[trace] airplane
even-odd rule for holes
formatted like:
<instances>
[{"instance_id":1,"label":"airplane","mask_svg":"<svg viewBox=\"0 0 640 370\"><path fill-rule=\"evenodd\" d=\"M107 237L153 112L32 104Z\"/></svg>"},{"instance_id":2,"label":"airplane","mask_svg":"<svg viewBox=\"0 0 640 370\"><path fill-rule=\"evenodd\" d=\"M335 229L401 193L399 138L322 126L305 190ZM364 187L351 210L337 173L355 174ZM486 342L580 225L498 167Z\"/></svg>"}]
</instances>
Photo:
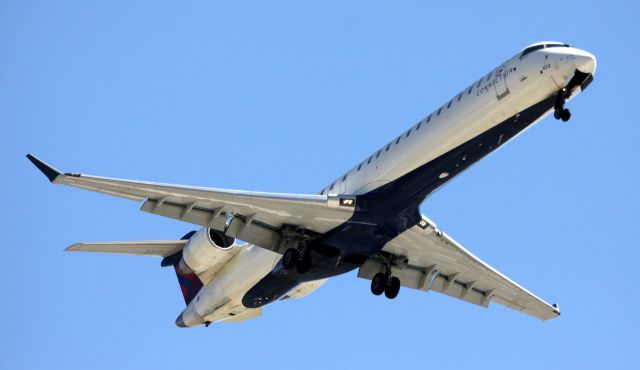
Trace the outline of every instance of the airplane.
<instances>
[{"instance_id":1,"label":"airplane","mask_svg":"<svg viewBox=\"0 0 640 370\"><path fill-rule=\"evenodd\" d=\"M186 305L175 321L178 327L208 326L215 322L237 322L261 316L263 306L278 300L303 297L311 293L332 277L358 269L357 277L371 280L371 293L393 299L398 295L401 286L424 291L433 291L483 307L494 302L544 321L560 315L559 306L543 301L471 253L420 213L419 207L429 195L468 168L553 112L554 118L567 122L572 114L564 105L592 83L597 60L591 53L560 42L539 42L525 48L461 91L429 115L406 130L315 194L284 194L186 186L92 176L75 173L63 173L28 153L27 158L53 183L67 185L140 202L143 211L202 226L177 240L81 243L72 245L65 250L155 256L162 257L161 266L174 268Z\"/></svg>"}]
</instances>

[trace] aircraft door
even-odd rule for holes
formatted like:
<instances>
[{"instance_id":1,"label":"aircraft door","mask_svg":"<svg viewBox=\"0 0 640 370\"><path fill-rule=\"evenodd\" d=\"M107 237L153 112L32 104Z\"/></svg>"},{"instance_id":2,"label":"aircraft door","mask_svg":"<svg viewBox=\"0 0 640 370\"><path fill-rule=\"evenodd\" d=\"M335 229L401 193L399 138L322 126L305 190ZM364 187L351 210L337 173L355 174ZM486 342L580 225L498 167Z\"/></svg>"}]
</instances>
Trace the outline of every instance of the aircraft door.
<instances>
[{"instance_id":1,"label":"aircraft door","mask_svg":"<svg viewBox=\"0 0 640 370\"><path fill-rule=\"evenodd\" d=\"M497 100L500 100L510 94L507 84L507 77L509 74L509 68L506 64L499 67L499 68L496 74L496 82L494 85L495 87Z\"/></svg>"},{"instance_id":2,"label":"aircraft door","mask_svg":"<svg viewBox=\"0 0 640 370\"><path fill-rule=\"evenodd\" d=\"M339 194L346 194L347 190L347 185L348 175L346 175L341 179L339 187Z\"/></svg>"}]
</instances>

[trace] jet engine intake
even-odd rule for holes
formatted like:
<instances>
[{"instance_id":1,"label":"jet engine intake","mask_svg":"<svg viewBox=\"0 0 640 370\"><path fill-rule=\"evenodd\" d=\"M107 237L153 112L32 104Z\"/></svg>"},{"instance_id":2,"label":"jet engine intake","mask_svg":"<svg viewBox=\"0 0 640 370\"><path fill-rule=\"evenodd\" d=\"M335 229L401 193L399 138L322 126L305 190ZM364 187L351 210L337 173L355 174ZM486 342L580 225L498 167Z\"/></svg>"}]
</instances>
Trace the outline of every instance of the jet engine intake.
<instances>
[{"instance_id":1,"label":"jet engine intake","mask_svg":"<svg viewBox=\"0 0 640 370\"><path fill-rule=\"evenodd\" d=\"M224 234L225 233L208 228L202 228L190 238L187 244L183 249L182 258L180 262L180 270L184 272L194 272L198 274L206 271L217 265L225 264L233 255L229 253L235 244L235 239Z\"/></svg>"}]
</instances>

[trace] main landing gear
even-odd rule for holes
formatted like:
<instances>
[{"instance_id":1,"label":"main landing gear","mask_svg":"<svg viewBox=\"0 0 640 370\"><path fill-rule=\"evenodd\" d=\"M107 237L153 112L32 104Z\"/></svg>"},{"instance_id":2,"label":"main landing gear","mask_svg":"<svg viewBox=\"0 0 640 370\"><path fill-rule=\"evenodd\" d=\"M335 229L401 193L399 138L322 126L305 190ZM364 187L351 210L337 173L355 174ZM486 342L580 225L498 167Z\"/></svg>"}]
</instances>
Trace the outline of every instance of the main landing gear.
<instances>
[{"instance_id":1,"label":"main landing gear","mask_svg":"<svg viewBox=\"0 0 640 370\"><path fill-rule=\"evenodd\" d=\"M312 264L312 260L311 255L309 250L304 249L301 251L295 248L290 248L286 250L282 260L283 265L286 270L292 270L295 268L298 273L303 274L307 272L311 269Z\"/></svg>"},{"instance_id":2,"label":"main landing gear","mask_svg":"<svg viewBox=\"0 0 640 370\"><path fill-rule=\"evenodd\" d=\"M377 273L373 278L371 284L371 292L375 295L380 295L384 292L386 297L390 299L394 299L398 295L400 288L400 281L397 277L391 276L389 272L385 273Z\"/></svg>"},{"instance_id":3,"label":"main landing gear","mask_svg":"<svg viewBox=\"0 0 640 370\"><path fill-rule=\"evenodd\" d=\"M567 88L563 88L558 94L556 101L554 105L554 116L557 120L561 120L566 123L570 118L571 114L570 110L564 107L566 100L570 94Z\"/></svg>"}]
</instances>

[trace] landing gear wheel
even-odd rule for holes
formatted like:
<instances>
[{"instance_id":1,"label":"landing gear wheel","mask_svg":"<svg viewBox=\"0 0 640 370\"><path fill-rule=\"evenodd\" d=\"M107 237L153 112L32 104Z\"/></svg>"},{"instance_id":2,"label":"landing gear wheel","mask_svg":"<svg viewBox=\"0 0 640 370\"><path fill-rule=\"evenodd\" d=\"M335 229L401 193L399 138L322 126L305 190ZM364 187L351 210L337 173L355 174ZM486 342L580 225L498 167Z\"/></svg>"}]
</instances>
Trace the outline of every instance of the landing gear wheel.
<instances>
[{"instance_id":1,"label":"landing gear wheel","mask_svg":"<svg viewBox=\"0 0 640 370\"><path fill-rule=\"evenodd\" d=\"M395 276L390 278L388 284L385 289L384 291L385 295L388 299L394 299L398 295L400 288L400 280L396 277Z\"/></svg>"},{"instance_id":2,"label":"landing gear wheel","mask_svg":"<svg viewBox=\"0 0 640 370\"><path fill-rule=\"evenodd\" d=\"M297 267L297 263L299 259L299 252L294 248L290 248L286 250L284 255L282 259L283 267L287 270L291 270L296 267Z\"/></svg>"},{"instance_id":3,"label":"landing gear wheel","mask_svg":"<svg viewBox=\"0 0 640 370\"><path fill-rule=\"evenodd\" d=\"M387 275L383 273L377 273L373 278L371 284L371 291L373 294L378 296L382 294L385 290L386 289L388 280L389 280Z\"/></svg>"},{"instance_id":4,"label":"landing gear wheel","mask_svg":"<svg viewBox=\"0 0 640 370\"><path fill-rule=\"evenodd\" d=\"M561 109L555 109L554 114L554 118L558 120L560 120L562 117L563 113L563 109L559 108Z\"/></svg>"},{"instance_id":5,"label":"landing gear wheel","mask_svg":"<svg viewBox=\"0 0 640 370\"><path fill-rule=\"evenodd\" d=\"M570 89L564 88L558 93L554 107L554 118L558 120L562 120L563 122L567 122L571 116L571 112L565 108L565 104L566 100L571 96Z\"/></svg>"},{"instance_id":6,"label":"landing gear wheel","mask_svg":"<svg viewBox=\"0 0 640 370\"><path fill-rule=\"evenodd\" d=\"M310 253L307 251L302 254L298 260L296 265L296 269L298 273L303 274L307 272L311 269L312 265L312 259Z\"/></svg>"}]
</instances>

